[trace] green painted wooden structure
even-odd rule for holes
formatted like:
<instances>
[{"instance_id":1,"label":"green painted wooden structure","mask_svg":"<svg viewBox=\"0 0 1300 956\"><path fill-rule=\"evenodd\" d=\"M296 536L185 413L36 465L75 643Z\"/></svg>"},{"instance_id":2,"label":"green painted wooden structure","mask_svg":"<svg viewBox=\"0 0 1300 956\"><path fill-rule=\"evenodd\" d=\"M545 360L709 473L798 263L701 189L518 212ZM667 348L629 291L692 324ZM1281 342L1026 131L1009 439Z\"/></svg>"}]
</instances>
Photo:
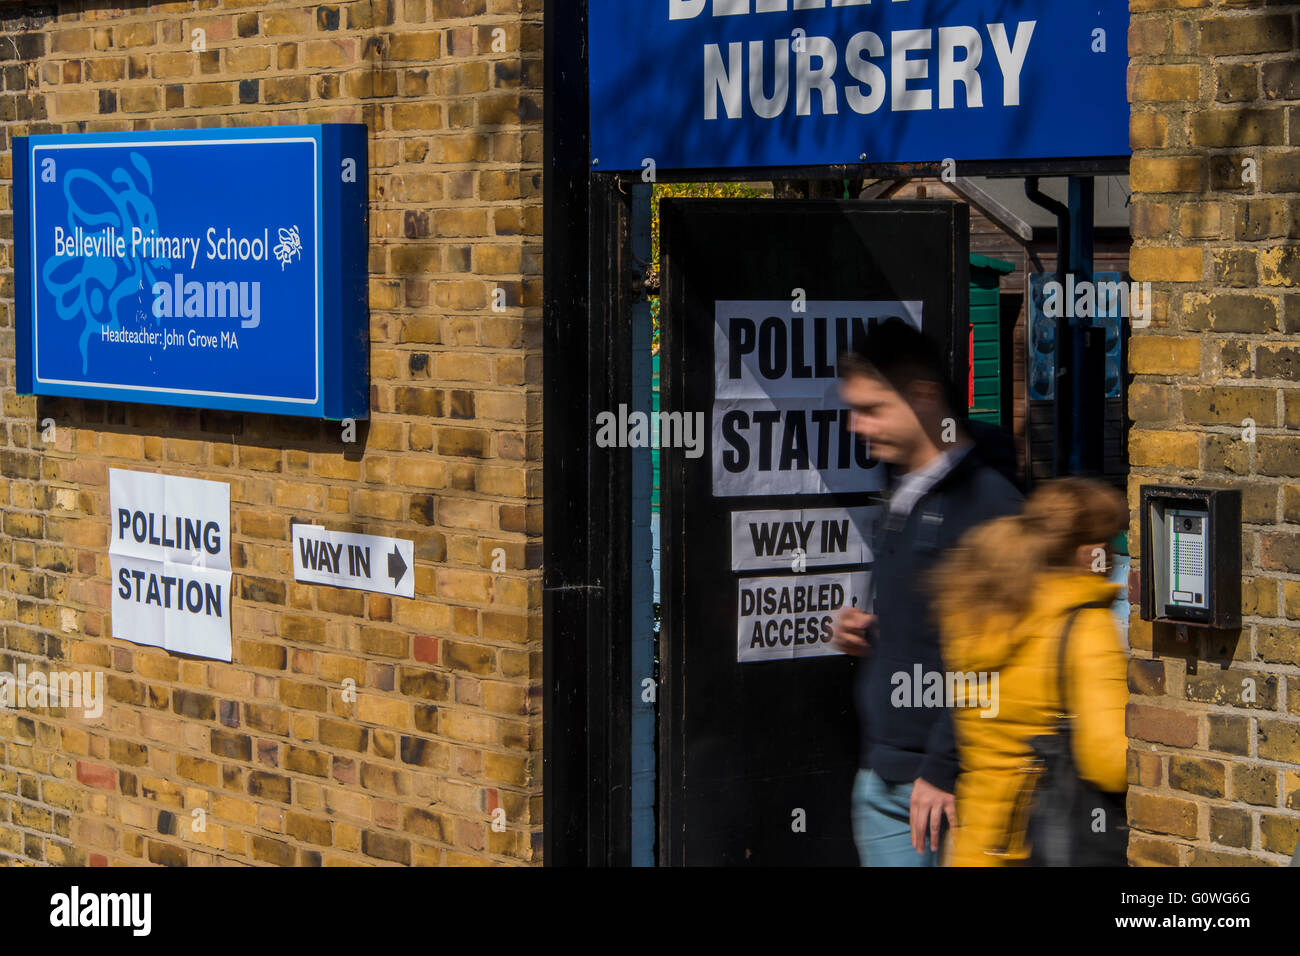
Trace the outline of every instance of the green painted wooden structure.
<instances>
[{"instance_id":1,"label":"green painted wooden structure","mask_svg":"<svg viewBox=\"0 0 1300 956\"><path fill-rule=\"evenodd\" d=\"M1003 407L1003 377L1008 371L1009 356L1003 356L1001 322L1000 277L1015 270L1014 263L971 253L969 293L972 339L971 356L972 398L969 413L971 419L1002 425L1010 423L1011 409Z\"/></svg>"}]
</instances>

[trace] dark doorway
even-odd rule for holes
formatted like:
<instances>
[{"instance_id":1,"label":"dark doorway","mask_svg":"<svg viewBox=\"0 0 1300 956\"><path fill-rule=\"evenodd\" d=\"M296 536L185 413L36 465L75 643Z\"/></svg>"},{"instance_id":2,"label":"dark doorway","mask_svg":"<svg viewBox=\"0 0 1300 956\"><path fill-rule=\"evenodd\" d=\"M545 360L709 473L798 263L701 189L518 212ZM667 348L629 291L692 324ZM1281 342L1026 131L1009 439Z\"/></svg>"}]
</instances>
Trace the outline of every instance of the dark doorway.
<instances>
[{"instance_id":1,"label":"dark doorway","mask_svg":"<svg viewBox=\"0 0 1300 956\"><path fill-rule=\"evenodd\" d=\"M752 514L776 516L774 526L797 527L802 516L871 512L884 476L847 434L847 415L813 425L814 410L837 404L834 359L860 329L901 310L941 343L954 370L967 366L968 211L962 203L810 200L665 200L661 207L664 314L661 365L662 409L703 420L704 449L663 446L662 629L660 639L659 860L666 865L854 865L857 861L849 826L849 793L857 763L857 729L852 699L853 659L827 652L820 627L839 602L862 599L865 564L808 542L802 567L771 548L767 563L738 560ZM732 399L729 377L739 380L742 360L752 363L754 380L769 373L776 418L761 399ZM785 596L766 615L756 606L755 587ZM748 407L757 425L741 440L736 425ZM804 439L789 437L799 415Z\"/></svg>"}]
</instances>

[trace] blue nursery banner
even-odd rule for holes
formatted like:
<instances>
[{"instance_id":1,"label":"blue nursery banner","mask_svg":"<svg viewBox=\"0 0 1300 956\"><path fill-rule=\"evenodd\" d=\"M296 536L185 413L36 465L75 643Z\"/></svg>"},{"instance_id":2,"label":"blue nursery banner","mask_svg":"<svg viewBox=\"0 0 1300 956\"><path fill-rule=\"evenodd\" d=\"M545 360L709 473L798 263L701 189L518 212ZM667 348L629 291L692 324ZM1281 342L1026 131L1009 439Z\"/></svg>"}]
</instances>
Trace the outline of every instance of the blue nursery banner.
<instances>
[{"instance_id":1,"label":"blue nursery banner","mask_svg":"<svg viewBox=\"0 0 1300 956\"><path fill-rule=\"evenodd\" d=\"M588 29L591 162L594 170L679 169L1016 159L1094 158L1130 155L1126 70L1129 0L653 0L590 0Z\"/></svg>"},{"instance_id":2,"label":"blue nursery banner","mask_svg":"<svg viewBox=\"0 0 1300 956\"><path fill-rule=\"evenodd\" d=\"M366 417L368 400L368 332L366 280L366 127L361 123L14 137L18 392L332 418Z\"/></svg>"}]
</instances>

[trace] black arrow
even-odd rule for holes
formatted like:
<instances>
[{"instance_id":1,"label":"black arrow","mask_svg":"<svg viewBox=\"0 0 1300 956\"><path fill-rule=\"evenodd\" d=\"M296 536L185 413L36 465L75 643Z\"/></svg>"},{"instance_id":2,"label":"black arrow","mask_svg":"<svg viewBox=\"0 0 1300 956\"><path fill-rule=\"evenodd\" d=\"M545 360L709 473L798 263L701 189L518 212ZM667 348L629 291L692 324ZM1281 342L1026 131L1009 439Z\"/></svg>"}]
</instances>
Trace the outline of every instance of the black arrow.
<instances>
[{"instance_id":1,"label":"black arrow","mask_svg":"<svg viewBox=\"0 0 1300 956\"><path fill-rule=\"evenodd\" d=\"M388 555L388 574L393 580L395 588L405 574L407 566L395 545L393 552Z\"/></svg>"}]
</instances>

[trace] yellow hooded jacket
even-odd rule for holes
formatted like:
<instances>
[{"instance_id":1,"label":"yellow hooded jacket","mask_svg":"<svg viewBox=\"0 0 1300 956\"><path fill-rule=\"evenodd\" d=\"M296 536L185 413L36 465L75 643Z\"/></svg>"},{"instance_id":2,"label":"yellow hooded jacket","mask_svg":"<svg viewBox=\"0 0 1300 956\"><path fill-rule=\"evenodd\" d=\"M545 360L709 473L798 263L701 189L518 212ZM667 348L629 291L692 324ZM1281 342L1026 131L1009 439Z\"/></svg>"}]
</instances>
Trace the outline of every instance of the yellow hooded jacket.
<instances>
[{"instance_id":1,"label":"yellow hooded jacket","mask_svg":"<svg viewBox=\"0 0 1300 956\"><path fill-rule=\"evenodd\" d=\"M1030 611L1019 621L991 618L978 635L964 632L961 616L942 622L945 667L951 672L986 672L989 689L996 674L996 708L957 704L952 711L961 770L954 799L958 822L950 865L981 866L1020 865L1029 855L1025 832L1035 775L1030 739L1053 729L1059 709L1057 671L1058 642L1069 608L1086 602L1113 601L1119 587L1097 575L1077 572L1046 572L1038 576ZM1084 608L1078 612L1068 639L1067 684L1076 765L1081 777L1103 790L1118 793L1126 788L1126 751L1127 659L1109 608Z\"/></svg>"}]
</instances>

